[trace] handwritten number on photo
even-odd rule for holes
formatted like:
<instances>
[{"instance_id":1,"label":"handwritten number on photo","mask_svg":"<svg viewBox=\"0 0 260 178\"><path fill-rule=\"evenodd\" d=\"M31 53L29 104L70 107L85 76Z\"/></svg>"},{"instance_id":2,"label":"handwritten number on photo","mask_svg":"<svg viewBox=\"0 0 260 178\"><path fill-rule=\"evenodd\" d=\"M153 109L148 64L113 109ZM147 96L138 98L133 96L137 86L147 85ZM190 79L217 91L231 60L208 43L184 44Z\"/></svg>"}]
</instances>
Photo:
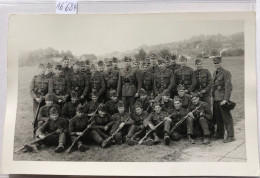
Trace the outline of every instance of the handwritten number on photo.
<instances>
[{"instance_id":1,"label":"handwritten number on photo","mask_svg":"<svg viewBox=\"0 0 260 178\"><path fill-rule=\"evenodd\" d=\"M56 13L59 14L75 14L77 13L78 5L77 1L71 0L67 1L61 0L57 0L56 3Z\"/></svg>"}]
</instances>

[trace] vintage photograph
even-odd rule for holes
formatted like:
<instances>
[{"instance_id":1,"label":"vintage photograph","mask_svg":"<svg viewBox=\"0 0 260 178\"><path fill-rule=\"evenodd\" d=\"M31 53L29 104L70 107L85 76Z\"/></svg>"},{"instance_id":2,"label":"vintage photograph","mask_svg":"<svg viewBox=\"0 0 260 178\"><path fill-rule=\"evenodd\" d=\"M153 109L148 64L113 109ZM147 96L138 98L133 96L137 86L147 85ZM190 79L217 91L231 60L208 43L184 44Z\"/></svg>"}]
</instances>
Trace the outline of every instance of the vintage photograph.
<instances>
[{"instance_id":1,"label":"vintage photograph","mask_svg":"<svg viewBox=\"0 0 260 178\"><path fill-rule=\"evenodd\" d=\"M254 137L248 138L248 134L256 133L256 129L247 129L248 122L256 123L256 105L252 99L256 86L253 75L250 81L246 75L249 69L253 72L254 58L248 58L249 44L253 46L250 50L254 51L254 43L249 42L248 32L250 29L244 18L231 14L229 18L212 18L213 14L192 14L140 14L118 15L74 15L70 16L52 15L14 15L10 18L9 33L15 36L9 36L9 54L15 54L7 60L15 61L16 67L13 77L17 77L17 84L7 84L9 88L14 86L13 97L17 99L12 142L12 161L18 163L29 162L36 165L55 162L55 165L82 163L131 162L176 163L203 163L207 162L224 164L226 162L247 163L250 154L248 144L252 142L257 143ZM252 90L248 90L246 82L251 82ZM246 117L249 111L252 117Z\"/></svg>"}]
</instances>

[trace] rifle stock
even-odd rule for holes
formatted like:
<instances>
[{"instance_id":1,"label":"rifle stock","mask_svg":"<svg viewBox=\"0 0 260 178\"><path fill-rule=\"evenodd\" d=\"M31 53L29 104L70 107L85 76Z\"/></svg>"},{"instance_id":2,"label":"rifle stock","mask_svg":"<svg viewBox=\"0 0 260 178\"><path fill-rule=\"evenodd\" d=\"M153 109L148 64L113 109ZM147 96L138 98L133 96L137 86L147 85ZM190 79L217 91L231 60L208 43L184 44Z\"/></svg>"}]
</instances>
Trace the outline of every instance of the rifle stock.
<instances>
[{"instance_id":1,"label":"rifle stock","mask_svg":"<svg viewBox=\"0 0 260 178\"><path fill-rule=\"evenodd\" d=\"M38 105L37 107L36 114L33 121L32 126L33 124L33 138L35 138L35 133L37 128L37 124L38 118L37 120L39 113L39 111L43 102L43 98Z\"/></svg>"}]
</instances>

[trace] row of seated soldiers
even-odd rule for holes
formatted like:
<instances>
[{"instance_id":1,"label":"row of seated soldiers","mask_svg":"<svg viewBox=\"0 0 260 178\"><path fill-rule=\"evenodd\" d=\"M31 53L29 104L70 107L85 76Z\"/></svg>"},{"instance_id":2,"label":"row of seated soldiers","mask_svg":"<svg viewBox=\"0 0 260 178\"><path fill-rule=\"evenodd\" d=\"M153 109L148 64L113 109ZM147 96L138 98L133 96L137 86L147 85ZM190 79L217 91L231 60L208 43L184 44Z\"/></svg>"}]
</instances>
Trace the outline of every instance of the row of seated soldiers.
<instances>
[{"instance_id":1,"label":"row of seated soldiers","mask_svg":"<svg viewBox=\"0 0 260 178\"><path fill-rule=\"evenodd\" d=\"M196 59L195 64L197 70L193 71L191 67L186 66L187 60L183 55L179 60L180 65L176 63L177 59L175 55L159 58L155 55L151 55L142 62L136 60L132 61L130 57L123 58L124 66L121 70L115 65L115 61L110 58L105 58L105 62L99 61L97 66L89 61L78 61L73 64L72 68L69 67L69 58L65 56L61 62L61 63L54 66L49 63L47 66L39 65L39 74L33 77L33 79L31 83L30 92L33 99L33 110L35 115L38 105L44 98L47 93L54 94L59 104L63 105L70 100L70 95L71 91L76 92L79 99L84 102L91 100L91 95L92 91L98 91L98 101L106 100L107 102L110 98L110 90L116 90L120 99L124 102L126 110L132 109L136 99L139 97L141 88L145 89L149 97L154 98L166 90L170 93L172 99L177 93L177 86L181 84L184 88L185 93L195 92L201 95L202 100L210 104L211 87L212 83L212 77L210 73L207 69L203 69L201 59Z\"/></svg>"},{"instance_id":2,"label":"row of seated soldiers","mask_svg":"<svg viewBox=\"0 0 260 178\"><path fill-rule=\"evenodd\" d=\"M48 93L45 98L46 105L40 108L38 119L38 127L36 131L36 136L44 140L35 146L26 145L27 151L38 151L39 145L58 145L54 151L58 153L63 152L66 145L71 141L75 140L77 136L82 136L77 142L76 148L81 151L85 151L89 148L85 145L93 141L103 148L107 147L112 144L120 144L125 143L129 145L136 145L141 138L152 129L152 133L141 143L147 145L152 145L160 143L162 137L165 145L169 145L170 140L177 141L186 136L192 144L195 144L194 137L203 136L203 144L210 144L210 129L212 118L212 113L209 104L200 100L200 96L196 93L189 95L185 95L185 89L182 85L178 85L178 94L174 99L170 98L170 94L167 90L163 91L161 95L153 99L148 98L146 90L140 89L140 97L136 101L133 108L133 112L126 111L125 104L120 100L118 100L118 95L116 91L111 91L110 96L110 100L104 104L99 102L97 92L92 92L91 101L82 104L74 91L71 92L71 101L67 103L61 108L54 99L54 95ZM110 142L105 142L107 138L115 133L115 131L123 125L124 126L113 138ZM173 126L186 116L187 118L176 130L172 131ZM92 122L90 130L83 135L83 130ZM45 139L45 134L55 132L55 134ZM164 123L158 127L155 126L164 120ZM193 112L196 108L197 110Z\"/></svg>"}]
</instances>

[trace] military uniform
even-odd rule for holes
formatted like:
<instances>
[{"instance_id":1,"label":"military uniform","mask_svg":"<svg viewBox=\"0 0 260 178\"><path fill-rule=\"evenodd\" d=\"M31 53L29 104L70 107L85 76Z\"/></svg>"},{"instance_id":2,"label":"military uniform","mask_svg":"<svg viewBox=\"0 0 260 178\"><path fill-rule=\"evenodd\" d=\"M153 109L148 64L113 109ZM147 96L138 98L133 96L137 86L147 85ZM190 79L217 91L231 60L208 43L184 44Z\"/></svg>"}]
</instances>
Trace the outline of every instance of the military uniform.
<instances>
[{"instance_id":1,"label":"military uniform","mask_svg":"<svg viewBox=\"0 0 260 178\"><path fill-rule=\"evenodd\" d=\"M57 110L59 114L61 114L60 107L60 106L56 104L51 104L53 105L49 106L46 105L40 108L39 113L37 118L38 122L38 127L42 125L43 123L49 119L50 113L51 108L55 107Z\"/></svg>"},{"instance_id":2,"label":"military uniform","mask_svg":"<svg viewBox=\"0 0 260 178\"><path fill-rule=\"evenodd\" d=\"M196 85L196 79L194 74L193 69L189 68L191 67L184 66L180 68L175 71L174 75L174 79L175 83L174 88L180 84L184 86L185 90L188 90L188 92L192 92L194 89Z\"/></svg>"},{"instance_id":3,"label":"military uniform","mask_svg":"<svg viewBox=\"0 0 260 178\"><path fill-rule=\"evenodd\" d=\"M70 78L73 72L73 69L69 67L63 67L62 70L62 76L68 79L69 78Z\"/></svg>"},{"instance_id":4,"label":"military uniform","mask_svg":"<svg viewBox=\"0 0 260 178\"><path fill-rule=\"evenodd\" d=\"M157 73L159 70L160 72L160 69L158 65L154 65L156 66L151 66L148 68L148 72L153 74L153 75Z\"/></svg>"},{"instance_id":5,"label":"military uniform","mask_svg":"<svg viewBox=\"0 0 260 178\"><path fill-rule=\"evenodd\" d=\"M177 64L172 64L168 66L167 69L171 70L173 73L178 69L181 68L181 65Z\"/></svg>"},{"instance_id":6,"label":"military uniform","mask_svg":"<svg viewBox=\"0 0 260 178\"><path fill-rule=\"evenodd\" d=\"M188 107L189 107L191 103L191 99L190 96L185 94L185 95L181 97L179 95L178 97L180 100L182 104L182 106L184 109L188 109Z\"/></svg>"},{"instance_id":7,"label":"military uniform","mask_svg":"<svg viewBox=\"0 0 260 178\"><path fill-rule=\"evenodd\" d=\"M93 73L90 77L90 86L89 99L90 97L90 93L91 93L95 90L97 93L98 91L98 97L99 101L102 101L103 99L102 97L104 93L106 90L105 82L103 77L101 73L102 72L96 71L94 75Z\"/></svg>"},{"instance_id":8,"label":"military uniform","mask_svg":"<svg viewBox=\"0 0 260 178\"><path fill-rule=\"evenodd\" d=\"M162 110L167 112L167 113L171 114L174 108L174 104L173 100L169 98L167 102L165 101L162 102Z\"/></svg>"},{"instance_id":9,"label":"military uniform","mask_svg":"<svg viewBox=\"0 0 260 178\"><path fill-rule=\"evenodd\" d=\"M156 96L161 93L166 89L170 92L171 92L174 86L174 79L172 71L167 69L162 69L156 72L158 73L155 73L154 78L154 92Z\"/></svg>"},{"instance_id":10,"label":"military uniform","mask_svg":"<svg viewBox=\"0 0 260 178\"><path fill-rule=\"evenodd\" d=\"M192 103L188 110L191 112L192 111L199 107L197 111L193 112L194 119L190 117L187 118L187 134L198 136L201 136L202 134L205 136L209 136L210 134L209 129L209 125L212 120L212 113L210 108L208 104L202 101L200 101L196 104ZM202 115L200 115L201 112L205 113ZM195 133L194 131L195 129Z\"/></svg>"},{"instance_id":11,"label":"military uniform","mask_svg":"<svg viewBox=\"0 0 260 178\"><path fill-rule=\"evenodd\" d=\"M212 95L214 100L213 105L213 122L217 124L217 136L220 138L224 138L224 134L225 128L227 131L227 137L233 139L234 139L234 132L233 119L231 114L230 111L222 106L221 103L224 100L229 101L230 99L232 88L231 80L231 76L230 72L226 70L221 67L213 73L213 81L212 90L213 88Z\"/></svg>"},{"instance_id":12,"label":"military uniform","mask_svg":"<svg viewBox=\"0 0 260 178\"><path fill-rule=\"evenodd\" d=\"M131 138L135 135L135 136L136 137L132 139L135 139L137 136L141 138L145 135L144 123L143 125L144 120L148 118L149 114L143 111L142 112L139 116L137 113L132 114L131 118L133 119L134 123L135 124L131 126L129 132L128 137ZM136 136L135 133L137 132L141 132L137 135ZM142 131L142 132L139 131L143 130Z\"/></svg>"},{"instance_id":13,"label":"military uniform","mask_svg":"<svg viewBox=\"0 0 260 178\"><path fill-rule=\"evenodd\" d=\"M34 76L31 82L30 89L30 93L33 100L33 113L35 118L37 108L39 104L35 99L37 98L41 98L44 99L44 97L47 93L51 93L51 91L50 80L43 74L38 75ZM44 105L43 103L42 105Z\"/></svg>"},{"instance_id":14,"label":"military uniform","mask_svg":"<svg viewBox=\"0 0 260 178\"><path fill-rule=\"evenodd\" d=\"M140 103L142 106L143 110L148 112L149 114L152 110L152 107L149 106L151 105L149 99L150 98L145 98L144 100L140 98L138 98L135 103L136 106L136 103Z\"/></svg>"},{"instance_id":15,"label":"military uniform","mask_svg":"<svg viewBox=\"0 0 260 178\"><path fill-rule=\"evenodd\" d=\"M138 76L138 74L136 70L131 68L131 66L120 71L119 76L118 84L117 89L117 93L122 95L122 101L123 101L125 105L125 109L128 111L130 107L131 111L135 101L135 97L134 99L136 93L139 93L141 86L141 80Z\"/></svg>"},{"instance_id":16,"label":"military uniform","mask_svg":"<svg viewBox=\"0 0 260 178\"><path fill-rule=\"evenodd\" d=\"M113 90L117 90L118 81L119 77L119 72L112 70L113 71L108 71L104 72L104 75L103 75L106 87L106 100L108 101L110 98L110 91Z\"/></svg>"},{"instance_id":17,"label":"military uniform","mask_svg":"<svg viewBox=\"0 0 260 178\"><path fill-rule=\"evenodd\" d=\"M112 114L118 113L118 101L120 100L114 101L110 100L105 104L106 106L107 113L109 113L110 115L114 115Z\"/></svg>"},{"instance_id":18,"label":"military uniform","mask_svg":"<svg viewBox=\"0 0 260 178\"><path fill-rule=\"evenodd\" d=\"M94 113L100 104L99 102L89 101L91 102L86 102L83 107L83 112L88 114L93 113Z\"/></svg>"},{"instance_id":19,"label":"military uniform","mask_svg":"<svg viewBox=\"0 0 260 178\"><path fill-rule=\"evenodd\" d=\"M70 79L69 79L71 87L71 90L76 92L78 97L78 98L82 96L86 97L86 96L89 91L89 83L88 79L84 74L78 73L73 72L71 75Z\"/></svg>"},{"instance_id":20,"label":"military uniform","mask_svg":"<svg viewBox=\"0 0 260 178\"><path fill-rule=\"evenodd\" d=\"M154 76L153 78L154 73L152 73L147 70L148 71L143 71L140 73L142 80L142 88L144 88L147 93L148 96L150 97L153 93L153 88Z\"/></svg>"},{"instance_id":21,"label":"military uniform","mask_svg":"<svg viewBox=\"0 0 260 178\"><path fill-rule=\"evenodd\" d=\"M194 73L197 83L195 87L195 92L199 92L201 95L201 100L209 104L211 104L210 95L211 97L211 89L212 81L212 77L208 69L198 69L194 71ZM200 93L202 89L203 90L207 91L204 94Z\"/></svg>"},{"instance_id":22,"label":"military uniform","mask_svg":"<svg viewBox=\"0 0 260 178\"><path fill-rule=\"evenodd\" d=\"M80 103L79 102L75 103L72 103L71 101L66 103L65 103L62 109L62 116L69 119L73 118L75 116L77 107Z\"/></svg>"},{"instance_id":23,"label":"military uniform","mask_svg":"<svg viewBox=\"0 0 260 178\"><path fill-rule=\"evenodd\" d=\"M173 126L178 122L184 117L188 114L188 111L181 107L177 109L175 108L174 108L171 114L172 124ZM187 133L187 125L184 121L176 130L172 132L170 136L171 136L172 140L178 141L179 140L183 137L181 136L184 135Z\"/></svg>"}]
</instances>

